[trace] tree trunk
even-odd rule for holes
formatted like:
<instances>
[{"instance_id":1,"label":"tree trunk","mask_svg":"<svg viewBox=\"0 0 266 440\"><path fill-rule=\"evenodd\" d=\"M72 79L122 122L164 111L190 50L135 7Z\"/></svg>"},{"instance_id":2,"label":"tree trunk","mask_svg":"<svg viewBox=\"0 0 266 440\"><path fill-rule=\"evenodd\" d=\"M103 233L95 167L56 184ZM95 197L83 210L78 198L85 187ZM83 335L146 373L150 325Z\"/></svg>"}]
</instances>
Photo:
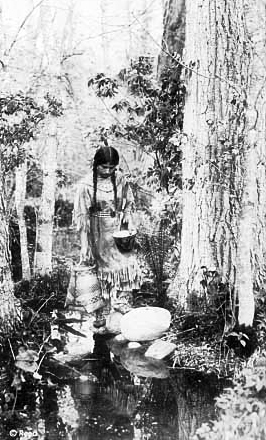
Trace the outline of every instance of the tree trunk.
<instances>
[{"instance_id":1,"label":"tree trunk","mask_svg":"<svg viewBox=\"0 0 266 440\"><path fill-rule=\"evenodd\" d=\"M26 187L27 169L27 165L26 161L16 169L16 178L15 201L18 221L20 237L21 262L22 266L22 278L29 280L31 276L29 256L28 248L27 231L25 220L24 210L25 206Z\"/></svg>"},{"instance_id":2,"label":"tree trunk","mask_svg":"<svg viewBox=\"0 0 266 440\"><path fill-rule=\"evenodd\" d=\"M246 176L244 176L245 182L242 201L242 211L239 220L239 232L237 249L236 266L235 297L239 304L238 323L241 325L252 326L254 316L255 306L253 290L253 266L252 261L254 245L254 238L256 218L255 208L256 196L256 155L254 150L254 146L253 144L247 153L246 164Z\"/></svg>"},{"instance_id":3,"label":"tree trunk","mask_svg":"<svg viewBox=\"0 0 266 440\"><path fill-rule=\"evenodd\" d=\"M6 203L4 195L4 188L1 169L1 163L0 165L0 236L0 319L1 329L5 330L13 326L16 316L14 291L14 287L11 275L10 262L9 237L8 228L8 224L6 216Z\"/></svg>"},{"instance_id":4,"label":"tree trunk","mask_svg":"<svg viewBox=\"0 0 266 440\"><path fill-rule=\"evenodd\" d=\"M133 46L132 41L133 41L132 34L132 28L131 23L133 16L133 15L131 12L131 0L126 0L126 5L127 23L128 29L127 34L128 42L126 52L127 64L130 65L130 61L132 57L132 50Z\"/></svg>"},{"instance_id":5,"label":"tree trunk","mask_svg":"<svg viewBox=\"0 0 266 440\"><path fill-rule=\"evenodd\" d=\"M181 242L181 259L177 275L170 289L170 294L178 299L185 308L190 308L194 295L199 301L206 292L202 286L201 268L205 267L210 270L216 270L224 280L234 286L237 267L238 227L243 189L243 174L245 169L246 149L245 139L246 131L246 92L248 85L250 58L250 49L243 17L244 8L242 1L236 2L223 0L218 3L208 0L196 0L187 4L186 23L185 62L188 68L184 70L187 83L187 93L184 116L183 169L183 223Z\"/></svg>"},{"instance_id":6,"label":"tree trunk","mask_svg":"<svg viewBox=\"0 0 266 440\"><path fill-rule=\"evenodd\" d=\"M108 4L106 0L100 0L101 19L102 45L103 62L104 70L108 70L110 67L109 52L109 48L108 27L108 15L107 11L108 7Z\"/></svg>"},{"instance_id":7,"label":"tree trunk","mask_svg":"<svg viewBox=\"0 0 266 440\"><path fill-rule=\"evenodd\" d=\"M49 134L43 159L42 167L43 175L43 182L41 202L39 207L38 216L36 240L36 246L34 268L35 273L39 273L43 274L52 270L52 253L53 231L55 199L56 179L57 157L57 149L56 126L55 121L51 120L47 129Z\"/></svg>"},{"instance_id":8,"label":"tree trunk","mask_svg":"<svg viewBox=\"0 0 266 440\"><path fill-rule=\"evenodd\" d=\"M163 69L171 65L173 53L179 54L182 58L185 40L185 31L186 9L185 0L165 0L164 3L163 36L162 39L162 50L159 56L158 65L158 76L160 79Z\"/></svg>"},{"instance_id":9,"label":"tree trunk","mask_svg":"<svg viewBox=\"0 0 266 440\"><path fill-rule=\"evenodd\" d=\"M142 19L142 26L140 31L141 35L141 42L140 55L144 56L148 56L149 54L149 47L151 43L150 38L150 19L151 21L150 13L147 0L142 0L142 9L144 13Z\"/></svg>"},{"instance_id":10,"label":"tree trunk","mask_svg":"<svg viewBox=\"0 0 266 440\"><path fill-rule=\"evenodd\" d=\"M266 166L265 141L266 129L265 106L265 75L266 55L265 51L266 39L266 11L265 4L259 0L248 0L245 4L245 12L247 28L252 45L252 63L250 71L251 80L248 92L249 100L248 125L249 129L248 140L250 148L247 154L245 188L243 196L242 213L240 220L236 285L236 294L239 304L239 324L252 325L255 305L253 291L255 287L258 291L265 283L265 266L266 244L265 220L266 216L266 196L265 192L266 182Z\"/></svg>"},{"instance_id":11,"label":"tree trunk","mask_svg":"<svg viewBox=\"0 0 266 440\"><path fill-rule=\"evenodd\" d=\"M3 35L2 31L3 27L3 7L2 0L0 0L0 32L0 59L2 62L3 52ZM0 71L1 71L3 67L1 64L0 67Z\"/></svg>"}]
</instances>

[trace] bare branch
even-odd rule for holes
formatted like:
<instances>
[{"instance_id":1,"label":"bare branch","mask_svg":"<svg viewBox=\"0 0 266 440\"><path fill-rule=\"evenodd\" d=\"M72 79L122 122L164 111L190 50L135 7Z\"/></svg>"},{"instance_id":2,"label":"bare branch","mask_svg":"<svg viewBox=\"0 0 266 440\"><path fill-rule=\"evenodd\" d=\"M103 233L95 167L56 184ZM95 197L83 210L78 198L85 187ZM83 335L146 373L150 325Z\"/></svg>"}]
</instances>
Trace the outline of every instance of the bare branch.
<instances>
[{"instance_id":1,"label":"bare branch","mask_svg":"<svg viewBox=\"0 0 266 440\"><path fill-rule=\"evenodd\" d=\"M32 9L26 16L19 27L17 32L9 48L6 52L5 55L9 55L13 47L17 41L18 36L20 32L29 18L37 7L39 7L44 0L41 0L38 4L33 7Z\"/></svg>"},{"instance_id":2,"label":"bare branch","mask_svg":"<svg viewBox=\"0 0 266 440\"><path fill-rule=\"evenodd\" d=\"M85 53L81 51L79 52L72 52L74 53L64 55L61 61L60 60L60 64L62 64L68 59L74 56L80 56L84 54Z\"/></svg>"}]
</instances>

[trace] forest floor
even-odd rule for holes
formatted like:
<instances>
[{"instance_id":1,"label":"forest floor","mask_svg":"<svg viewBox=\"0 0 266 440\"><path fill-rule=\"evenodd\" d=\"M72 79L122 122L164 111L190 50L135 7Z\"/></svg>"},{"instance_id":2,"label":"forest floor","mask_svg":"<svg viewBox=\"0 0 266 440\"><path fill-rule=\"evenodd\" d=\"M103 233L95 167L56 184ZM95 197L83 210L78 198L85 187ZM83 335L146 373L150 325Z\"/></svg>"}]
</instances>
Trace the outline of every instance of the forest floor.
<instances>
[{"instance_id":1,"label":"forest floor","mask_svg":"<svg viewBox=\"0 0 266 440\"><path fill-rule=\"evenodd\" d=\"M184 369L189 369L206 374L213 373L221 378L229 377L230 378L234 377L236 372L241 369L245 362L245 358L236 354L233 348L232 350L226 345L222 323L217 320L217 315L211 311L203 313L184 313L182 310L173 312L167 303L165 308L169 308L172 315L172 321L169 329L162 339L176 344L176 348L170 359L171 364L173 368ZM151 300L146 303L149 305L157 305L156 301ZM145 299L142 304L146 304Z\"/></svg>"},{"instance_id":2,"label":"forest floor","mask_svg":"<svg viewBox=\"0 0 266 440\"><path fill-rule=\"evenodd\" d=\"M249 358L254 352L258 353L266 348L266 318L264 310L260 307L256 314L253 328L240 327L240 328L235 327L230 330L226 330L225 310L220 307L213 305L199 307L193 312L185 312L172 303L166 296L163 303L156 298L156 295L145 295L145 291L143 296L140 294L136 301L135 306L151 305L156 306L160 305L168 309L171 313L172 318L170 327L163 339L176 344L176 348L170 359L173 368L182 369L189 369L208 374L212 373L221 378L227 378L232 379L238 375L241 370L245 367ZM152 290L146 287L147 292Z\"/></svg>"},{"instance_id":3,"label":"forest floor","mask_svg":"<svg viewBox=\"0 0 266 440\"><path fill-rule=\"evenodd\" d=\"M260 352L266 348L266 332L264 326L261 329L261 319L255 319L253 328L240 327L225 331L225 323L223 318L217 314L215 310L211 309L202 313L197 313L175 314L167 338L170 342L174 342L177 347L173 356L173 366L176 368L189 368L206 373L213 373L222 378L229 378L233 379L238 376L241 371L246 366L249 359L254 352L258 357Z\"/></svg>"},{"instance_id":4,"label":"forest floor","mask_svg":"<svg viewBox=\"0 0 266 440\"><path fill-rule=\"evenodd\" d=\"M56 382L54 373L58 374L58 364L56 370L50 369L55 365L51 361L55 352L64 350L64 340L52 339L51 334L54 328L59 326L67 332L69 325L64 318L64 304L69 281L69 272L63 267L58 267L53 276L38 277L30 282L23 281L17 284L15 293L22 303L21 320L20 324L6 335L0 335L0 412L7 419L13 420L18 399L24 392L26 387L35 392L40 386L55 387ZM188 313L178 309L166 298L158 300L158 296L151 285L146 285L145 289L136 295L133 306L136 307L148 305L153 306L163 306L170 311L172 318L171 326L162 339L176 344L175 352L165 359L169 368L177 370L192 370L194 374L214 375L220 379L227 379L233 387L234 380L245 368L250 359L250 354L256 349L255 353L257 364L262 356L261 352L266 345L266 329L264 315L257 314L254 327L256 338L253 333L248 335L240 331L231 333L233 341L237 340L238 344L229 343L229 338L224 335L225 322L220 308L208 308L200 312ZM251 391L259 389L266 388L266 382L259 378L258 371L254 369ZM246 345L250 347L249 353L240 350ZM70 373L77 372L76 366L70 367Z\"/></svg>"},{"instance_id":5,"label":"forest floor","mask_svg":"<svg viewBox=\"0 0 266 440\"><path fill-rule=\"evenodd\" d=\"M166 298L165 291L162 299L158 294L154 280L154 273L142 258L140 262L146 281L134 300L134 307L149 305L166 307L170 312L172 317L170 329L163 338L176 344L176 349L169 361L174 368L188 368L205 373L213 373L222 378L227 377L233 378L244 366L251 353L258 347L263 348L266 344L266 321L263 304L259 304L259 311L254 322L254 329L241 329L226 331L226 319L227 313L225 295L218 296L215 304L207 304L203 300L198 306L193 305L193 313L185 312ZM166 270L169 280L173 278L173 264L167 263ZM68 282L62 280L65 288ZM62 262L64 267L67 262Z\"/></svg>"}]
</instances>

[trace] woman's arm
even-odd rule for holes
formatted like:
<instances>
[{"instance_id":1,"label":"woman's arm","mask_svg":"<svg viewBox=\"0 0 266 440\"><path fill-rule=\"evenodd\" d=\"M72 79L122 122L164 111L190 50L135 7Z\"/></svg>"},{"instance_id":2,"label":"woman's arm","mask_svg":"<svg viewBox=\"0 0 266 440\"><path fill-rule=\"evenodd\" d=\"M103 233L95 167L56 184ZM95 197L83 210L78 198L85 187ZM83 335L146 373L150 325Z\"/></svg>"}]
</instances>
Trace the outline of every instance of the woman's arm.
<instances>
[{"instance_id":1,"label":"woman's arm","mask_svg":"<svg viewBox=\"0 0 266 440\"><path fill-rule=\"evenodd\" d=\"M89 211L91 204L90 193L89 195L88 187L84 184L80 184L77 191L74 203L73 222L76 226L77 231L79 232L81 248L80 257L80 264L87 261L91 259L91 251L88 239L88 235L90 231L90 224Z\"/></svg>"}]
</instances>

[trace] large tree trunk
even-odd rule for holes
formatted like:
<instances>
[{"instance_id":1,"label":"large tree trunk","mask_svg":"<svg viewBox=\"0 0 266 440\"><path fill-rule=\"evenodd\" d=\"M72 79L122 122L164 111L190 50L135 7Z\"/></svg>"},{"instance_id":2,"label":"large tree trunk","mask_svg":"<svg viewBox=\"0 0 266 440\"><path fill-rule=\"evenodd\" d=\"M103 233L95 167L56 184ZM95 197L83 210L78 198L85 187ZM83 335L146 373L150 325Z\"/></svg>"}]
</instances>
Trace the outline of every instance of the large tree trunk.
<instances>
[{"instance_id":1,"label":"large tree trunk","mask_svg":"<svg viewBox=\"0 0 266 440\"><path fill-rule=\"evenodd\" d=\"M250 49L243 17L244 9L242 0L237 2L223 0L218 3L209 0L197 0L187 3L185 55L187 87L187 95L184 116L183 172L183 223L181 245L181 260L176 278L169 292L179 299L185 308L190 308L192 296L201 297L204 293L201 282L201 266L218 271L224 279L234 286L237 267L237 257L239 225L239 218L242 211L243 176L245 168L246 150L245 138L246 132L246 92L248 85L250 58Z\"/></svg>"},{"instance_id":2,"label":"large tree trunk","mask_svg":"<svg viewBox=\"0 0 266 440\"><path fill-rule=\"evenodd\" d=\"M173 54L175 53L181 56L182 58L185 41L185 31L186 9L185 0L164 0L163 36L162 39L162 50L159 56L158 65L158 77L160 78L164 68L171 66L172 58Z\"/></svg>"},{"instance_id":3,"label":"large tree trunk","mask_svg":"<svg viewBox=\"0 0 266 440\"><path fill-rule=\"evenodd\" d=\"M4 195L5 194L4 189L1 168L1 163L0 166L0 237L0 321L1 329L7 329L12 326L15 320L16 316L15 308L14 287L11 275L10 260L9 241L8 224L6 216L6 203Z\"/></svg>"},{"instance_id":4,"label":"large tree trunk","mask_svg":"<svg viewBox=\"0 0 266 440\"><path fill-rule=\"evenodd\" d=\"M27 170L27 165L26 161L16 169L16 177L15 200L18 223L19 227L20 239L21 259L22 269L22 278L29 280L31 276L29 256L28 248L27 231L25 220L25 216L24 212L25 206L26 188Z\"/></svg>"},{"instance_id":5,"label":"large tree trunk","mask_svg":"<svg viewBox=\"0 0 266 440\"><path fill-rule=\"evenodd\" d=\"M260 289L265 282L266 233L265 229L266 207L266 196L265 192L266 180L266 166L265 141L266 129L265 106L265 76L266 54L265 48L266 44L266 11L265 4L259 0L247 0L245 4L245 9L247 28L252 44L252 65L250 71L251 78L250 87L248 91L249 103L248 121L249 131L248 136L249 148L247 152L246 175L242 207L242 213L239 226L239 236L236 281L236 294L239 304L239 324L252 325L255 305L253 292L254 288Z\"/></svg>"},{"instance_id":6,"label":"large tree trunk","mask_svg":"<svg viewBox=\"0 0 266 440\"><path fill-rule=\"evenodd\" d=\"M255 240L254 239L256 216L255 208L256 196L256 155L254 149L254 144L247 153L246 162L246 174L244 177L244 187L242 201L242 208L239 220L239 230L237 247L236 264L235 300L239 303L238 323L241 325L251 326L253 322L255 306L253 290L254 281L253 276L253 263L252 259Z\"/></svg>"},{"instance_id":7,"label":"large tree trunk","mask_svg":"<svg viewBox=\"0 0 266 440\"><path fill-rule=\"evenodd\" d=\"M2 61L3 51L3 36L2 32L3 26L3 7L2 0L0 0L0 32L0 62ZM0 67L0 71L1 71L3 67L1 63Z\"/></svg>"},{"instance_id":8,"label":"large tree trunk","mask_svg":"<svg viewBox=\"0 0 266 440\"><path fill-rule=\"evenodd\" d=\"M57 149L56 126L55 121L51 120L48 128L47 128L49 135L47 140L46 147L42 163L43 178L43 182L41 202L38 213L38 217L36 239L36 246L34 266L34 272L43 274L52 271L52 253L53 235L54 213L55 201L56 179L57 157Z\"/></svg>"}]
</instances>

